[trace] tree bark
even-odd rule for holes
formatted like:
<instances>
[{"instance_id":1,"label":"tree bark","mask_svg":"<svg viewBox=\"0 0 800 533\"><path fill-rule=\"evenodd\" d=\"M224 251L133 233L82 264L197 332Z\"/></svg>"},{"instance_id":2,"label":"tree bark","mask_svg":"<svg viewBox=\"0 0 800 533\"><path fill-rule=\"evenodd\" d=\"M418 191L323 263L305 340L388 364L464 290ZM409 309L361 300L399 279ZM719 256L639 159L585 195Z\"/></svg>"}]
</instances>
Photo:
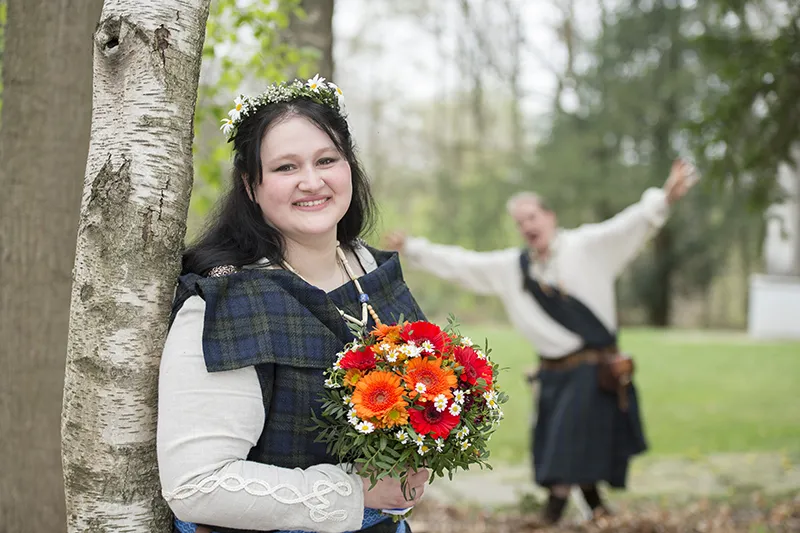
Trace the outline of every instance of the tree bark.
<instances>
[{"instance_id":1,"label":"tree bark","mask_svg":"<svg viewBox=\"0 0 800 533\"><path fill-rule=\"evenodd\" d=\"M667 11L664 24L671 43L669 50L665 53L656 78L656 90L664 88L667 92L661 107L660 119L653 129L653 185L660 185L663 181L663 176L668 173L673 159L672 133L678 129L679 106L676 91L670 86L680 68L681 56L683 46L680 33L681 11L680 5L672 11L662 5L660 9ZM674 274L679 266L676 259L675 243L669 223L654 239L654 286L653 298L648 304L648 313L651 324L660 327L669 326L671 320Z\"/></svg>"},{"instance_id":2,"label":"tree bark","mask_svg":"<svg viewBox=\"0 0 800 533\"><path fill-rule=\"evenodd\" d=\"M91 36L100 15L102 0L75 2L64 0L8 0L3 59L3 104L0 137L0 301L0 487L0 532L36 531L57 533L65 530L64 497L61 469L59 428L68 324L71 280L83 172L85 168L91 115Z\"/></svg>"},{"instance_id":3,"label":"tree bark","mask_svg":"<svg viewBox=\"0 0 800 533\"><path fill-rule=\"evenodd\" d=\"M62 425L63 462L69 532L106 531L171 532L170 515L160 493L155 451L156 407L158 367L183 246L187 210L192 183L192 125L209 0L106 0L94 39L94 99L91 136L80 215L72 295Z\"/></svg>"},{"instance_id":4,"label":"tree bark","mask_svg":"<svg viewBox=\"0 0 800 533\"><path fill-rule=\"evenodd\" d=\"M333 56L333 37L332 24L334 9L334 0L302 0L301 6L307 16L302 19L292 16L288 30L288 40L294 46L299 48L310 47L316 49L320 55L317 65L317 71L322 76L330 80L335 77L335 68Z\"/></svg>"}]
</instances>

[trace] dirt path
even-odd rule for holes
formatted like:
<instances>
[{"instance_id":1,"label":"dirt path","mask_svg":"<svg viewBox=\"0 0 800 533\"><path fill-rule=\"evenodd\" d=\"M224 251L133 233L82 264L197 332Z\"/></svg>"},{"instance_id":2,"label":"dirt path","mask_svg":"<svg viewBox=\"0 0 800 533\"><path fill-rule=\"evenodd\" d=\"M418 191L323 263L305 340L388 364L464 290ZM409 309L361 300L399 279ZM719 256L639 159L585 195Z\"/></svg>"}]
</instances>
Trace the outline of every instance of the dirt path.
<instances>
[{"instance_id":1,"label":"dirt path","mask_svg":"<svg viewBox=\"0 0 800 533\"><path fill-rule=\"evenodd\" d=\"M654 496L723 496L737 490L759 491L767 494L800 491L800 462L780 453L746 453L742 454L719 454L697 459L662 457L649 457L641 459L634 463L629 480L629 491L625 497ZM471 471L458 473L452 481L445 479L438 479L426 489L426 497L445 504L476 504L487 509L515 505L523 495L542 492L531 482L530 465L524 464L515 466L500 466L491 471Z\"/></svg>"}]
</instances>

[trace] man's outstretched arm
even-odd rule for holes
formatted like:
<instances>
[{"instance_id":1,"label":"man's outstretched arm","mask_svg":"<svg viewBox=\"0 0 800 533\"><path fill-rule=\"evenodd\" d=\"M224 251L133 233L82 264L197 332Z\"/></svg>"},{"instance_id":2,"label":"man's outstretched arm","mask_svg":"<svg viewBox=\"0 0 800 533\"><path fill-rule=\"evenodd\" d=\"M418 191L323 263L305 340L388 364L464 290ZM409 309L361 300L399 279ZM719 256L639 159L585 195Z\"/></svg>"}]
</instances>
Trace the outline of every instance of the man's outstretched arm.
<instances>
[{"instance_id":1,"label":"man's outstretched arm","mask_svg":"<svg viewBox=\"0 0 800 533\"><path fill-rule=\"evenodd\" d=\"M696 172L693 166L680 160L673 162L670 174L662 188L651 188L646 190L639 201L604 222L584 225L579 228L578 232L592 250L597 261L616 275L635 258L647 242L666 222L669 215L671 205L684 196L697 180Z\"/></svg>"},{"instance_id":2,"label":"man's outstretched arm","mask_svg":"<svg viewBox=\"0 0 800 533\"><path fill-rule=\"evenodd\" d=\"M487 252L478 252L451 245L434 244L423 238L406 236L403 232L394 232L387 235L384 240L386 248L400 252L403 261L413 267L426 271L446 280L451 281L470 291L484 295L496 294L502 292L504 282L508 282L508 272L516 263L519 252L514 249L510 249Z\"/></svg>"}]
</instances>

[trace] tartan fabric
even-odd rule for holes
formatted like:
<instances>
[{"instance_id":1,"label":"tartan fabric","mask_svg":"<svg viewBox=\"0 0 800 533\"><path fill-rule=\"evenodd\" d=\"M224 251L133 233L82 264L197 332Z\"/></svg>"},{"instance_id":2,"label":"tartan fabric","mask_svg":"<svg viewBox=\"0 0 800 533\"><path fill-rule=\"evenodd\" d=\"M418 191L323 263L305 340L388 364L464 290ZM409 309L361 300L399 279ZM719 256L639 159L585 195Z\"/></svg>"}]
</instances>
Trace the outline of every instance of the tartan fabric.
<instances>
[{"instance_id":1,"label":"tartan fabric","mask_svg":"<svg viewBox=\"0 0 800 533\"><path fill-rule=\"evenodd\" d=\"M580 336L583 341L582 349L590 348L601 349L617 344L617 334L609 330L590 308L573 296L564 292L559 287L549 286L545 289L541 283L530 276L530 258L528 249L523 249L520 255L520 263L523 281L523 289L529 293L541 308L556 322L570 331Z\"/></svg>"},{"instance_id":2,"label":"tartan fabric","mask_svg":"<svg viewBox=\"0 0 800 533\"><path fill-rule=\"evenodd\" d=\"M309 431L312 409L318 416L321 412L319 397L324 382L323 371L334 363L337 354L353 337L336 307L353 316L361 317L361 305L353 283L348 283L328 294L287 271L271 269L252 269L225 276L206 278L192 274L180 277L173 308L173 317L190 295L200 295L206 303L203 338L204 355L207 371L216 372L254 366L262 389L266 419L260 439L248 456L249 460L289 468L303 468L322 463L335 463L336 459L327 454L325 444L314 442L315 435ZM362 288L369 296L369 301L383 322L391 323L402 317L408 320L426 320L405 283L397 254L370 249L378 264L377 268L359 279ZM235 529L215 528L219 533L242 532Z\"/></svg>"},{"instance_id":3,"label":"tartan fabric","mask_svg":"<svg viewBox=\"0 0 800 533\"><path fill-rule=\"evenodd\" d=\"M629 407L626 413L619 409L616 396L603 391L598 386L597 365L584 364L569 370L541 370L537 420L533 433L533 460L536 483L543 486L559 484L588 484L603 481L616 488L625 488L629 459L647 449L635 388L629 387Z\"/></svg>"}]
</instances>

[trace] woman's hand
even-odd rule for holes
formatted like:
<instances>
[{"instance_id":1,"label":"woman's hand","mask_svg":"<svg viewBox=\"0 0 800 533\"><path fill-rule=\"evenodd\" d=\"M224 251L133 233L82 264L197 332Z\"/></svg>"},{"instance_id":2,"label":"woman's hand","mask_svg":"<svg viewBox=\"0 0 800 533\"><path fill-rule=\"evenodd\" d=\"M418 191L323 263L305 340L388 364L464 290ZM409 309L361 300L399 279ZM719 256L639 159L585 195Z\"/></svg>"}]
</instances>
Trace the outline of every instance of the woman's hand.
<instances>
[{"instance_id":1,"label":"woman's hand","mask_svg":"<svg viewBox=\"0 0 800 533\"><path fill-rule=\"evenodd\" d=\"M426 468L416 472L412 470L408 470L407 482L405 488L408 495L414 495L413 499L407 499L402 489L400 480L387 476L377 482L374 487L370 488L371 483L369 478L362 478L364 495L364 508L383 509L403 509L416 505L422 498L426 482L429 478L429 472Z\"/></svg>"}]
</instances>

